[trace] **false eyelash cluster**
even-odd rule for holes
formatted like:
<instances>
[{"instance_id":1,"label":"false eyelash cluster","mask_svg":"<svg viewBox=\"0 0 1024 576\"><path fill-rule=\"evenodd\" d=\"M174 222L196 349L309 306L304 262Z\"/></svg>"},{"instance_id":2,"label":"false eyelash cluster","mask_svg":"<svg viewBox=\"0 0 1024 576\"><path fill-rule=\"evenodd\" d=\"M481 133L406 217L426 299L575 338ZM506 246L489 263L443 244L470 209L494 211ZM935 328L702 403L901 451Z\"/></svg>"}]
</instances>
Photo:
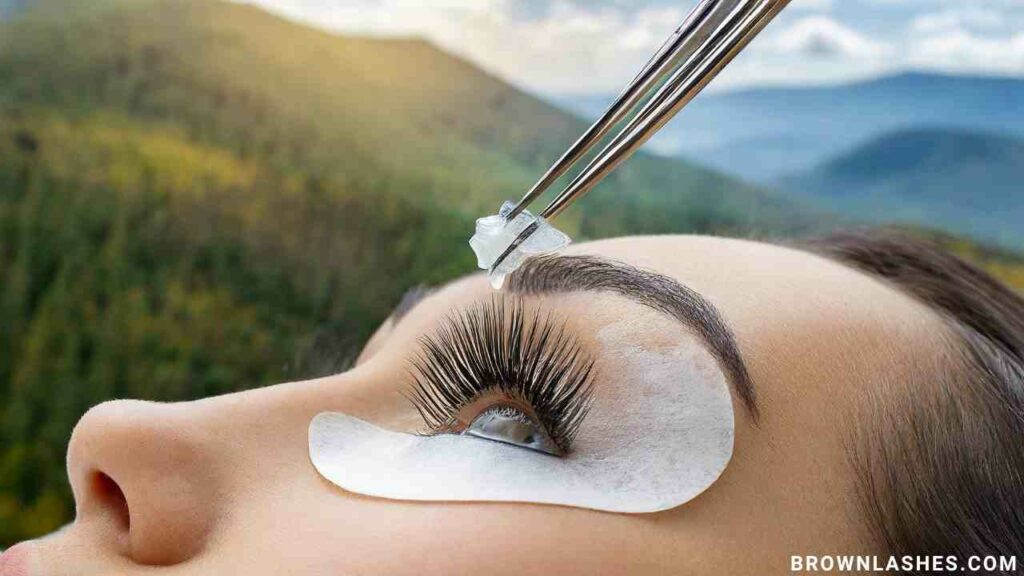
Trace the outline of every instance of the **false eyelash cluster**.
<instances>
[{"instance_id":1,"label":"false eyelash cluster","mask_svg":"<svg viewBox=\"0 0 1024 576\"><path fill-rule=\"evenodd\" d=\"M566 330L564 324L554 324L550 317L527 313L519 299L511 302L495 297L488 303L480 304L445 320L434 335L421 338L422 351L412 360L414 385L409 398L424 419L431 433L451 432L461 409L491 390L503 393L531 407L538 421L558 447L568 453L591 404L594 361L581 351L579 344Z\"/></svg>"}]
</instances>

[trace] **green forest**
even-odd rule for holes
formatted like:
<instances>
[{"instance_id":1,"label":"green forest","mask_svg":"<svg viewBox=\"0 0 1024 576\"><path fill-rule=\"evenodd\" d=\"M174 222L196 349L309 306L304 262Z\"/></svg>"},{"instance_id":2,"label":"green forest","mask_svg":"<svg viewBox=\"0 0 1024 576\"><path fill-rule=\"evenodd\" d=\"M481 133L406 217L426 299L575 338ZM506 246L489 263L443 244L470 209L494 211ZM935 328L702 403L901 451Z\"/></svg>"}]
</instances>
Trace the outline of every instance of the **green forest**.
<instances>
[{"instance_id":1,"label":"green forest","mask_svg":"<svg viewBox=\"0 0 1024 576\"><path fill-rule=\"evenodd\" d=\"M474 258L466 246L475 218L520 195L541 171L584 127L581 121L422 41L341 37L288 22L252 7L216 0L41 0L0 26L0 389L0 547L53 530L71 519L72 503L63 468L67 440L75 422L90 406L115 397L174 402L335 372L346 363L409 287L438 283L473 270ZM680 160L640 155L566 215L559 224L581 239L636 233L685 232L772 236L812 233L835 221L785 196L746 185ZM1024 287L1024 265L1012 255L983 250L966 241L948 240L957 249Z\"/></svg>"}]
</instances>

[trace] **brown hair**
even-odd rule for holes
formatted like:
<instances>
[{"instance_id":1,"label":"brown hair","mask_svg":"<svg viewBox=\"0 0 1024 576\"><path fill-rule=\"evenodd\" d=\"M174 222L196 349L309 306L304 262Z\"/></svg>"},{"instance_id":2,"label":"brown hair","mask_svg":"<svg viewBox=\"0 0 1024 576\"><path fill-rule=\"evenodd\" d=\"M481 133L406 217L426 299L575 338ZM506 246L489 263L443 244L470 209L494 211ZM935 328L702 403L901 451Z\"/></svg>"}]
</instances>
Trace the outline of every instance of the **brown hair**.
<instances>
[{"instance_id":1,"label":"brown hair","mask_svg":"<svg viewBox=\"0 0 1024 576\"><path fill-rule=\"evenodd\" d=\"M893 555L924 555L955 556L965 561L972 556L1024 554L1024 298L983 271L924 240L900 232L878 231L862 233L843 233L808 242L802 247L885 281L939 313L949 325L953 340L939 370L904 398L887 398L868 422L857 422L851 453L859 479L861 503L874 533ZM1024 564L1012 572L997 571L992 574L1024 574Z\"/></svg>"}]
</instances>

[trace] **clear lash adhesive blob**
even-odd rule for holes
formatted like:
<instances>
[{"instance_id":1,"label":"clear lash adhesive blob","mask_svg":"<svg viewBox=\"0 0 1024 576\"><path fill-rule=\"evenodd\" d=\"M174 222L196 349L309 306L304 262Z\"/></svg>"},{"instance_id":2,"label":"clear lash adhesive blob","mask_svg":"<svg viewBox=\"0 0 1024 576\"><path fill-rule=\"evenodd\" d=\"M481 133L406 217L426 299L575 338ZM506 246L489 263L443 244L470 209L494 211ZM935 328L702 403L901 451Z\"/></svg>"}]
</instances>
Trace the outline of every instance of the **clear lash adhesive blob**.
<instances>
[{"instance_id":1,"label":"clear lash adhesive blob","mask_svg":"<svg viewBox=\"0 0 1024 576\"><path fill-rule=\"evenodd\" d=\"M697 497L717 480L731 459L734 439L733 405L727 381L713 357L691 337L673 349L653 351L636 346L637 325L626 320L603 328L597 335L603 349L598 358L598 376L591 409L568 456L559 457L467 435L422 436L388 431L348 415L327 413L316 416L309 427L309 450L313 465L323 477L348 492L394 500L427 501L513 502L557 505L620 513L652 513L675 508Z\"/></svg>"},{"instance_id":2,"label":"clear lash adhesive blob","mask_svg":"<svg viewBox=\"0 0 1024 576\"><path fill-rule=\"evenodd\" d=\"M516 206L511 202L504 202L498 215L477 219L475 234L469 242L477 256L479 269L489 270L504 252L522 232L531 226L536 225L538 229L532 234L505 259L490 275L491 284L496 289L500 290L504 283L505 278L519 268L528 258L554 252L571 244L571 238L552 226L545 220L525 210L509 222L505 218Z\"/></svg>"}]
</instances>

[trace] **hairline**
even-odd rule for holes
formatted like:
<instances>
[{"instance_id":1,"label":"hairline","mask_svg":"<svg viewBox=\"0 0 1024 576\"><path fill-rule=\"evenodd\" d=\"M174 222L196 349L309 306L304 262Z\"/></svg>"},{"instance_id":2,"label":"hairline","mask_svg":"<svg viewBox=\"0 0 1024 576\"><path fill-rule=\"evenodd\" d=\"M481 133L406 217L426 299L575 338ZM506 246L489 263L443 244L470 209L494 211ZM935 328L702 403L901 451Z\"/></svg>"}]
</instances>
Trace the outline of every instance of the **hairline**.
<instances>
[{"instance_id":1,"label":"hairline","mask_svg":"<svg viewBox=\"0 0 1024 576\"><path fill-rule=\"evenodd\" d=\"M1024 517L1008 509L1024 508L1019 482L1024 472L1024 375L1024 299L980 269L919 238L896 230L841 233L796 244L797 248L827 258L857 272L882 281L936 313L944 329L938 361L929 374L919 374L909 386L899 386L897 393L871 388L876 399L867 421L851 430L850 456L858 481L858 495L871 531L891 555L940 553L965 558L971 555L995 554L1008 549L1024 549Z\"/></svg>"}]
</instances>

